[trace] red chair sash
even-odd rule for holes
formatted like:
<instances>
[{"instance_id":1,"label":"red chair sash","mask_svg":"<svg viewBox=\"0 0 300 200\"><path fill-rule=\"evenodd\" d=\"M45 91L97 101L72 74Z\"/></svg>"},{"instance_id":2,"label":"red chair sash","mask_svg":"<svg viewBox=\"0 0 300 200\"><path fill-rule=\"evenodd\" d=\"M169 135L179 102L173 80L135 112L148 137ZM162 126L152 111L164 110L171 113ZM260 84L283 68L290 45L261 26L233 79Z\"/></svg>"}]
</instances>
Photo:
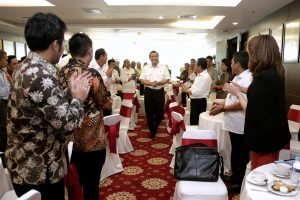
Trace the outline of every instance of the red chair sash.
<instances>
[{"instance_id":1,"label":"red chair sash","mask_svg":"<svg viewBox=\"0 0 300 200\"><path fill-rule=\"evenodd\" d=\"M69 165L69 169L67 173L64 177L64 183L68 192L68 199L71 200L82 200L84 199L83 196L82 188L80 182L78 172L74 164L73 163Z\"/></svg>"},{"instance_id":2,"label":"red chair sash","mask_svg":"<svg viewBox=\"0 0 300 200\"><path fill-rule=\"evenodd\" d=\"M175 135L179 133L180 133L180 129L183 129L181 130L186 131L186 129L185 125L184 120L178 121L174 119L173 120L172 127L170 133L171 135Z\"/></svg>"},{"instance_id":3,"label":"red chair sash","mask_svg":"<svg viewBox=\"0 0 300 200\"><path fill-rule=\"evenodd\" d=\"M123 93L123 99L133 99L135 94L136 93Z\"/></svg>"},{"instance_id":4,"label":"red chair sash","mask_svg":"<svg viewBox=\"0 0 300 200\"><path fill-rule=\"evenodd\" d=\"M175 97L174 95L170 95L171 101L172 102L176 102Z\"/></svg>"},{"instance_id":5,"label":"red chair sash","mask_svg":"<svg viewBox=\"0 0 300 200\"><path fill-rule=\"evenodd\" d=\"M124 117L129 118L131 117L131 113L132 109L126 106L122 105L120 109L120 113L119 114Z\"/></svg>"},{"instance_id":6,"label":"red chair sash","mask_svg":"<svg viewBox=\"0 0 300 200\"><path fill-rule=\"evenodd\" d=\"M133 100L133 105L135 105L136 109L136 113L138 113L141 106L140 105L137 97L136 96Z\"/></svg>"},{"instance_id":7,"label":"red chair sash","mask_svg":"<svg viewBox=\"0 0 300 200\"><path fill-rule=\"evenodd\" d=\"M105 132L108 132L108 137L109 143L110 153L115 153L116 155L117 151L117 139L119 136L120 120L117 124L109 126L105 125Z\"/></svg>"},{"instance_id":8,"label":"red chair sash","mask_svg":"<svg viewBox=\"0 0 300 200\"><path fill-rule=\"evenodd\" d=\"M216 147L217 149L217 140L215 139L191 139L183 138L182 141L182 145L189 145L199 143L203 144L209 147Z\"/></svg>"},{"instance_id":9,"label":"red chair sash","mask_svg":"<svg viewBox=\"0 0 300 200\"><path fill-rule=\"evenodd\" d=\"M288 120L294 121L298 123L300 123L300 110L290 109L289 108L288 115Z\"/></svg>"}]
</instances>

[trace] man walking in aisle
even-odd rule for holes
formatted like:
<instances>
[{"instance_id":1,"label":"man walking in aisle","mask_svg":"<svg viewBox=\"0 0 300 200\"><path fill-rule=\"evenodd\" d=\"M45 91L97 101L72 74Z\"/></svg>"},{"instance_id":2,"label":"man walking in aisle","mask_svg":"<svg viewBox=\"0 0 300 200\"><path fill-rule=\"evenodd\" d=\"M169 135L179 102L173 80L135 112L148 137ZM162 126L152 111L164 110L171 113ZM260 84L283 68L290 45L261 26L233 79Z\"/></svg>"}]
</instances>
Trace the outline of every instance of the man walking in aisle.
<instances>
[{"instance_id":1,"label":"man walking in aisle","mask_svg":"<svg viewBox=\"0 0 300 200\"><path fill-rule=\"evenodd\" d=\"M150 51L149 57L151 64L144 67L141 74L140 79L142 83L145 87L144 95L145 113L146 111L147 121L148 127L150 131L150 138L152 138L156 135L158 127L160 123L163 119L164 107L165 100L164 95L164 86L170 79L170 75L166 66L159 63L159 54L155 51Z\"/></svg>"}]
</instances>

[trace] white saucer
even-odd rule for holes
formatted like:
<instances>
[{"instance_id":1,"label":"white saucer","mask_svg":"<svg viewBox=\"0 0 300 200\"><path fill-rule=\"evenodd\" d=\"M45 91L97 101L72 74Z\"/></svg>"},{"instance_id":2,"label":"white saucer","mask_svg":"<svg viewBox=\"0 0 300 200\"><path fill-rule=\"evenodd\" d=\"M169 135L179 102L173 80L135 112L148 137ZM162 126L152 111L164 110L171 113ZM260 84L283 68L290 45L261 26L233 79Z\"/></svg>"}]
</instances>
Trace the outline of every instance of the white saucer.
<instances>
[{"instance_id":1,"label":"white saucer","mask_svg":"<svg viewBox=\"0 0 300 200\"><path fill-rule=\"evenodd\" d=\"M253 175L255 174L251 173L246 176L246 180L251 183L257 185L266 185L267 183L267 181L265 181L259 182L255 181L253 177L255 176Z\"/></svg>"},{"instance_id":2,"label":"white saucer","mask_svg":"<svg viewBox=\"0 0 300 200\"><path fill-rule=\"evenodd\" d=\"M275 171L273 171L272 174L277 177L281 178L288 179L290 178L290 174L286 175L283 175L279 174Z\"/></svg>"}]
</instances>

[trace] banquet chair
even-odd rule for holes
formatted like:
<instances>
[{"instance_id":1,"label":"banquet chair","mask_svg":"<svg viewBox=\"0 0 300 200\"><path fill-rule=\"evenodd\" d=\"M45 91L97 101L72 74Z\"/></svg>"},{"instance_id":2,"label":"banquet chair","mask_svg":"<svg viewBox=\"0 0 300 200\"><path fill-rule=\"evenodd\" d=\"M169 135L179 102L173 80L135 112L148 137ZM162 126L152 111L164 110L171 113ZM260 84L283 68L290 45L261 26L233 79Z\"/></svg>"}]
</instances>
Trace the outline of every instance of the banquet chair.
<instances>
[{"instance_id":1,"label":"banquet chair","mask_svg":"<svg viewBox=\"0 0 300 200\"><path fill-rule=\"evenodd\" d=\"M290 158L295 158L296 156L300 156L300 141L298 141L298 135L300 128L300 105L291 105L290 110L289 108L288 116L289 128L292 136L292 140L290 142Z\"/></svg>"},{"instance_id":2,"label":"banquet chair","mask_svg":"<svg viewBox=\"0 0 300 200\"><path fill-rule=\"evenodd\" d=\"M169 151L169 154L174 155L175 153L175 149L180 146L181 146L182 135L186 130L185 124L182 116L180 113L173 111L171 114L172 124L171 131L170 129L170 134L173 135L173 140L172 145ZM173 166L172 163L171 166ZM173 158L172 161L174 160Z\"/></svg>"},{"instance_id":3,"label":"banquet chair","mask_svg":"<svg viewBox=\"0 0 300 200\"><path fill-rule=\"evenodd\" d=\"M121 106L121 101L122 103L121 97L116 95L112 95L112 114L118 114L120 110Z\"/></svg>"},{"instance_id":4,"label":"banquet chair","mask_svg":"<svg viewBox=\"0 0 300 200\"><path fill-rule=\"evenodd\" d=\"M2 162L2 160L0 157L0 200L41 200L41 193L35 190L31 190L19 197L18 198L12 186L12 183L10 179L8 171L4 169Z\"/></svg>"},{"instance_id":5,"label":"banquet chair","mask_svg":"<svg viewBox=\"0 0 300 200\"><path fill-rule=\"evenodd\" d=\"M136 96L136 91L134 92L130 89L124 89L123 92L123 101L130 102L132 102L133 103L131 115L129 126L128 130L134 130L136 125L137 117L136 108L137 110L137 105L139 105L139 103L135 101L137 94Z\"/></svg>"},{"instance_id":6,"label":"banquet chair","mask_svg":"<svg viewBox=\"0 0 300 200\"><path fill-rule=\"evenodd\" d=\"M226 187L224 183L220 177L219 177L217 182L211 182L189 181L184 181L178 180L175 186L174 200L193 200L197 199L214 200L228 200L228 192ZM187 145L199 143L203 144L207 146L217 148L217 136L215 132L211 130L199 130L191 129L186 131L185 131L182 137L182 145Z\"/></svg>"},{"instance_id":7,"label":"banquet chair","mask_svg":"<svg viewBox=\"0 0 300 200\"><path fill-rule=\"evenodd\" d=\"M292 159L296 157L296 156L300 156L300 141L298 141L298 134L300 127L300 105L291 105L291 106L288 112L288 119L289 129L292 137L288 149L286 148L281 150L279 155L279 159L285 160L286 159Z\"/></svg>"},{"instance_id":8,"label":"banquet chair","mask_svg":"<svg viewBox=\"0 0 300 200\"><path fill-rule=\"evenodd\" d=\"M121 120L120 124L119 137L117 141L117 146L119 155L120 154L127 153L134 150L127 133L128 133L129 125L131 116L132 108L133 106L132 101L123 101L121 107L120 112Z\"/></svg>"},{"instance_id":9,"label":"banquet chair","mask_svg":"<svg viewBox=\"0 0 300 200\"><path fill-rule=\"evenodd\" d=\"M298 140L298 134L300 127L300 105L291 105L291 106L288 112L288 119L289 129L291 133L293 141L294 140Z\"/></svg>"},{"instance_id":10,"label":"banquet chair","mask_svg":"<svg viewBox=\"0 0 300 200\"><path fill-rule=\"evenodd\" d=\"M106 153L105 162L102 168L100 181L112 175L123 171L123 167L118 153L117 142L119 135L121 116L118 114L113 114L115 115L111 115L104 117L105 132L106 142L107 140L106 147Z\"/></svg>"}]
</instances>

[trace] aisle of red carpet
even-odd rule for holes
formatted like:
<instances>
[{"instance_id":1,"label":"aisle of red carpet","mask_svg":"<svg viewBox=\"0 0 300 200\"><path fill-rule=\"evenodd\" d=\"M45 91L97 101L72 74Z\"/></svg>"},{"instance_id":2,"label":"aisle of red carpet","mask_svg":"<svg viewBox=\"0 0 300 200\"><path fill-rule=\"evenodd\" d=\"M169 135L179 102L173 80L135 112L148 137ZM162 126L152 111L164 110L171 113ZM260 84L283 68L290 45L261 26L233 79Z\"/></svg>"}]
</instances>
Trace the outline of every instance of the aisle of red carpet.
<instances>
[{"instance_id":1,"label":"aisle of red carpet","mask_svg":"<svg viewBox=\"0 0 300 200\"><path fill-rule=\"evenodd\" d=\"M134 132L129 132L128 134L135 150L129 153L121 155L121 158L124 169L124 171L104 179L100 184L100 199L103 200L172 200L176 181L173 176L173 171L169 166L172 156L168 154L172 143L172 137L167 132L165 119L160 126L157 135L154 139L149 139L149 133L144 116L140 116ZM238 197L232 198L232 194L229 195L229 200L238 200Z\"/></svg>"}]
</instances>

